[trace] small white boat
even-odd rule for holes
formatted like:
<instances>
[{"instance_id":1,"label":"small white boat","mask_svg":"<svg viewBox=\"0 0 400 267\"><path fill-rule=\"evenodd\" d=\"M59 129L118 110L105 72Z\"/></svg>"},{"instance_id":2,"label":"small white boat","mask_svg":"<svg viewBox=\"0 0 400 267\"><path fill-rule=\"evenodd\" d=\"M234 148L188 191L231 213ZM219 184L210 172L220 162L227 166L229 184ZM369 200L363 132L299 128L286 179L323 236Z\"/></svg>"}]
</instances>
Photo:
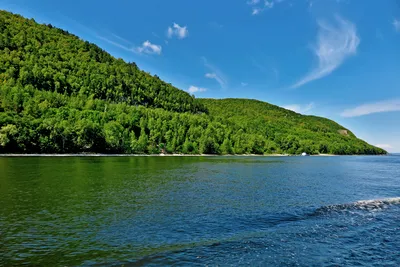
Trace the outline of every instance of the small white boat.
<instances>
[{"instance_id":1,"label":"small white boat","mask_svg":"<svg viewBox=\"0 0 400 267\"><path fill-rule=\"evenodd\" d=\"M310 156L305 152L304 152L300 155L303 156Z\"/></svg>"}]
</instances>

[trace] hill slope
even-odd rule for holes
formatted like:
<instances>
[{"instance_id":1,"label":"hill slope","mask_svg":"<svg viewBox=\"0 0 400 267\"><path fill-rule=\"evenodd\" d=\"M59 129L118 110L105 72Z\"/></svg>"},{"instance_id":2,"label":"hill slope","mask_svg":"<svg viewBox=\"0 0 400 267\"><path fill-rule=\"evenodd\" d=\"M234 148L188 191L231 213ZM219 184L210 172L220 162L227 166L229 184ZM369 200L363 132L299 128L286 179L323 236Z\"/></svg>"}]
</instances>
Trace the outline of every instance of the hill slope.
<instances>
[{"instance_id":1,"label":"hill slope","mask_svg":"<svg viewBox=\"0 0 400 267\"><path fill-rule=\"evenodd\" d=\"M69 95L82 94L111 102L124 102L131 105L141 105L180 112L205 112L204 108L190 95L162 81L158 77L139 70L135 63L126 63L120 59L116 59L95 45L81 40L65 31L55 28L50 25L39 25L33 20L28 20L20 16L4 11L0 11L0 84L17 85L24 87L30 85L35 89L56 92Z\"/></svg>"},{"instance_id":2,"label":"hill slope","mask_svg":"<svg viewBox=\"0 0 400 267\"><path fill-rule=\"evenodd\" d=\"M217 119L234 123L248 133L261 135L271 141L269 144L273 148L292 154L306 152L312 154L319 153L342 154L369 154L382 153L383 151L374 147L359 139L349 130L331 120L315 116L305 116L286 109L257 100L241 99L201 99L201 102L208 108L210 116Z\"/></svg>"},{"instance_id":3,"label":"hill slope","mask_svg":"<svg viewBox=\"0 0 400 267\"><path fill-rule=\"evenodd\" d=\"M235 99L214 100L210 99L196 99L188 94L138 69L134 63L126 63L120 59L116 59L98 47L50 25L40 25L31 20L0 10L0 153L73 153L86 152L109 153L159 153L161 149L167 152L229 154L300 153L305 151L309 153L356 154L386 154L384 150L374 147L355 137L351 132L332 121L317 117L300 115L273 105L255 100Z\"/></svg>"}]
</instances>

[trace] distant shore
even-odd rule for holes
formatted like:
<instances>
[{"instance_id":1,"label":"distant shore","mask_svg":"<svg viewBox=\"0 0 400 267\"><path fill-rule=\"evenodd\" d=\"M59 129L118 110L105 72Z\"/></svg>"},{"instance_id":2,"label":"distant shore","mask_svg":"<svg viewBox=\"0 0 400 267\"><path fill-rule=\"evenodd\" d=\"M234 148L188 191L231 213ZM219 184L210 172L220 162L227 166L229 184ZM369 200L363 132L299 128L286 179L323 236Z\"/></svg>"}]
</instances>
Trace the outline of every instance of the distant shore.
<instances>
[{"instance_id":1,"label":"distant shore","mask_svg":"<svg viewBox=\"0 0 400 267\"><path fill-rule=\"evenodd\" d=\"M0 157L301 157L302 155L277 154L266 154L262 155L256 154L231 154L227 155L207 154L107 154L85 153L80 153L76 154L0 154ZM319 154L315 155L308 155L314 157L333 157L339 155L325 154Z\"/></svg>"}]
</instances>

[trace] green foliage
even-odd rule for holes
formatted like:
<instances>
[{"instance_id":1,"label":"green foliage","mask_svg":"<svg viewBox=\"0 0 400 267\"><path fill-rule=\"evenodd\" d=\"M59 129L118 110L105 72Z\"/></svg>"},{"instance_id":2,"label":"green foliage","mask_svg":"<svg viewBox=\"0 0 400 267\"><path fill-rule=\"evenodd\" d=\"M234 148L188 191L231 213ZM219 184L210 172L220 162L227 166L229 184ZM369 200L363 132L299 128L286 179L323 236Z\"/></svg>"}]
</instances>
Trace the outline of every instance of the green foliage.
<instances>
[{"instance_id":1,"label":"green foliage","mask_svg":"<svg viewBox=\"0 0 400 267\"><path fill-rule=\"evenodd\" d=\"M343 135L337 131L343 127L325 119L313 117L303 116L293 113L296 118L295 122L277 117L269 122L260 120L259 117L271 113L267 110L258 110L254 118L251 112L234 117L226 115L239 108L230 103L244 100L201 100L210 110L210 115L172 112L161 109L153 109L121 103L110 103L106 101L84 96L68 96L58 93L37 90L29 87L18 88L21 97L13 98L15 90L4 86L0 90L1 107L0 118L0 148L3 152L14 153L73 153L86 152L109 153L160 153L164 148L167 153L244 154L260 154L281 153L298 154L305 152L312 154L319 153L344 154L382 154L386 151L369 145L351 134ZM313 130L303 125L312 124L317 119L317 123L325 127L324 131ZM254 101L246 100L249 104L248 110L257 109L251 106ZM15 111L17 103L21 106L21 110ZM277 107L280 112L291 112ZM241 112L245 112L242 105ZM252 121L257 121L256 126Z\"/></svg>"},{"instance_id":2,"label":"green foliage","mask_svg":"<svg viewBox=\"0 0 400 267\"><path fill-rule=\"evenodd\" d=\"M225 139L221 145L220 150L221 148L221 154L225 155L228 154L233 154L232 144L231 140L227 139Z\"/></svg>"},{"instance_id":3,"label":"green foliage","mask_svg":"<svg viewBox=\"0 0 400 267\"><path fill-rule=\"evenodd\" d=\"M0 84L17 85L22 87L31 86L36 89L49 91L69 95L82 94L116 103L122 102L132 105L140 105L164 109L179 112L206 112L205 108L195 99L187 93L176 88L169 84L162 81L157 77L140 70L135 63L127 63L120 59L116 59L95 45L81 40L77 37L65 31L46 25L40 25L35 22L5 11L0 11ZM20 110L20 103L16 102L15 110ZM17 93L12 96L18 98L21 96Z\"/></svg>"},{"instance_id":4,"label":"green foliage","mask_svg":"<svg viewBox=\"0 0 400 267\"><path fill-rule=\"evenodd\" d=\"M124 137L124 129L121 124L115 121L110 121L105 124L104 127L105 140L107 144L113 151L118 152L123 151Z\"/></svg>"},{"instance_id":5,"label":"green foliage","mask_svg":"<svg viewBox=\"0 0 400 267\"><path fill-rule=\"evenodd\" d=\"M324 118L313 116L305 116L261 101L245 99L224 99L220 100L212 99L199 99L209 111L211 118L215 121L219 121L224 122L228 126L231 133L226 141L220 147L220 153L224 154L229 153L226 148L229 140L232 144L233 153L240 154L264 154L282 153L295 154L300 154L303 152L310 154L316 154L320 153L345 155L346 154L386 154L386 151L370 145L356 137L352 132L331 120Z\"/></svg>"},{"instance_id":6,"label":"green foliage","mask_svg":"<svg viewBox=\"0 0 400 267\"><path fill-rule=\"evenodd\" d=\"M3 126L0 130L0 146L5 147L12 141L14 137L18 132L16 126L11 124L7 124L9 125Z\"/></svg>"},{"instance_id":7,"label":"green foliage","mask_svg":"<svg viewBox=\"0 0 400 267\"><path fill-rule=\"evenodd\" d=\"M0 10L0 152L5 153L80 153L84 152L105 153L139 153L234 154L266 154L281 153L298 154L305 152L312 154L320 153L341 154L386 154L384 150L374 147L355 137L353 133L331 120L313 116L304 116L261 101L241 99L195 99L188 94L138 69L134 63L126 63L120 59L116 59L92 44L85 42L62 30L33 22Z\"/></svg>"},{"instance_id":8,"label":"green foliage","mask_svg":"<svg viewBox=\"0 0 400 267\"><path fill-rule=\"evenodd\" d=\"M194 143L190 141L188 140L190 139L186 139L184 143L182 148L182 152L185 154L194 154L198 153L198 151Z\"/></svg>"},{"instance_id":9,"label":"green foliage","mask_svg":"<svg viewBox=\"0 0 400 267\"><path fill-rule=\"evenodd\" d=\"M148 136L146 135L145 130L146 129L142 128L140 136L138 140L138 153L145 153L147 152L148 142Z\"/></svg>"}]
</instances>

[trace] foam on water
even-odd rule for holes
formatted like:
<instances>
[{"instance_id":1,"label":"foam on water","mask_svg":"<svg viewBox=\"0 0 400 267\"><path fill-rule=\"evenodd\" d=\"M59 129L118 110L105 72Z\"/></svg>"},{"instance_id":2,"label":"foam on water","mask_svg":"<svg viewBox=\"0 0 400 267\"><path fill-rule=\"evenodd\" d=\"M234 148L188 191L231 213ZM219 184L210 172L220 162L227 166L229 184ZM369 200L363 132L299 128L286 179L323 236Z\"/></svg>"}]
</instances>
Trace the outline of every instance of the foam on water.
<instances>
[{"instance_id":1,"label":"foam on water","mask_svg":"<svg viewBox=\"0 0 400 267\"><path fill-rule=\"evenodd\" d=\"M178 248L167 250L163 252L148 255L133 262L135 266L142 266L150 264L158 266L175 264L174 258L180 259L180 257L198 262L202 261L201 257L191 258L193 255L202 254L202 250L219 255L220 251L225 251L239 249L244 249L249 252L254 251L261 253L267 249L273 251L276 246L276 254L280 250L291 249L284 246L286 242L291 242L290 234L286 233L287 229L299 229L299 232L294 234L296 236L301 236L303 240L309 239L313 242L318 241L319 235L324 243L332 236L338 236L338 231L340 232L350 227L359 227L361 230L364 225L368 225L369 218L366 219L358 218L354 221L354 214L370 214L375 211L383 211L394 206L400 205L400 197L382 199L362 200L351 203L324 206L317 209L310 213L304 210L298 214L283 213L279 214L271 214L260 217L251 217L241 221L241 225L248 230L236 233L223 238L210 240L203 242L193 242L189 244L183 244ZM337 219L327 219L323 216L332 213L338 215ZM367 235L371 239L374 239L375 230L373 230ZM204 257L205 265L209 262ZM330 245L335 246L335 241ZM323 229L320 233L318 229ZM266 262L272 258L267 258ZM291 224L296 225L292 228ZM279 236L280 239L274 238Z\"/></svg>"},{"instance_id":2,"label":"foam on water","mask_svg":"<svg viewBox=\"0 0 400 267\"><path fill-rule=\"evenodd\" d=\"M330 205L321 207L316 210L317 213L335 211L341 211L362 210L371 211L380 210L389 207L389 206L398 205L400 204L400 197L397 197L393 198L379 199L367 200L363 200L351 203L334 205Z\"/></svg>"}]
</instances>

